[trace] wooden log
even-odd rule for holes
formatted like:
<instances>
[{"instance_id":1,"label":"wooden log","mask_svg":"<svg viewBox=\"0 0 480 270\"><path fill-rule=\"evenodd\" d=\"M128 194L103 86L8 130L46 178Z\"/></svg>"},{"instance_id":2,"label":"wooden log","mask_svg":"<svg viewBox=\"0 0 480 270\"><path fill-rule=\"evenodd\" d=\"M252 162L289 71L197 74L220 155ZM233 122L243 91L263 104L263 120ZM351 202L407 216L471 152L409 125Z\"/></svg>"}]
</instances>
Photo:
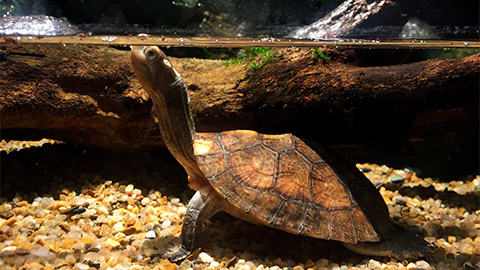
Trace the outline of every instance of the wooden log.
<instances>
[{"instance_id":1,"label":"wooden log","mask_svg":"<svg viewBox=\"0 0 480 270\"><path fill-rule=\"evenodd\" d=\"M380 67L358 67L342 62L342 52L326 51L333 59L326 61L315 61L309 49L277 49L272 61L253 74L248 63L224 66L223 61L199 59L172 59L173 64L185 80L190 89L192 109L198 131L215 131L231 129L253 129L268 133L292 132L298 135L332 144L364 143L392 151L398 151L402 142L458 130L477 129L480 54L454 60L438 59L409 64ZM132 150L159 147L163 145L148 96L140 86L132 72L128 51L108 47L80 46L6 46L0 48L0 122L3 138L45 137L112 150Z\"/></svg>"}]
</instances>

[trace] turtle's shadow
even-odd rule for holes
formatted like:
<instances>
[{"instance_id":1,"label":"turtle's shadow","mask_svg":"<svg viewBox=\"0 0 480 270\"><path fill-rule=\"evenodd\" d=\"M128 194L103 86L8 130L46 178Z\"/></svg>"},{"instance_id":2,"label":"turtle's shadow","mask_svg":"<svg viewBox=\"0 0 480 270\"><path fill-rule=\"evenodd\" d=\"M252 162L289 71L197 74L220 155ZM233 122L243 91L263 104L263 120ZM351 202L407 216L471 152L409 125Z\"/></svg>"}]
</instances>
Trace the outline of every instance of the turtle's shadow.
<instances>
[{"instance_id":1,"label":"turtle's shadow","mask_svg":"<svg viewBox=\"0 0 480 270\"><path fill-rule=\"evenodd\" d=\"M359 262L370 257L360 255L347 250L339 241L331 241L296 235L264 226L260 226L232 217L225 213L218 213L208 222L203 231L202 242L202 249L215 257L220 257L234 255L241 259L250 260L258 259L266 262L270 261L276 265L278 258L289 266L288 261L299 263L304 263L309 259L314 262L323 258L335 262Z\"/></svg>"},{"instance_id":2,"label":"turtle's shadow","mask_svg":"<svg viewBox=\"0 0 480 270\"><path fill-rule=\"evenodd\" d=\"M443 204L448 205L448 207L464 207L468 212L472 213L480 208L480 195L476 193L468 193L464 195L451 191L446 189L442 191L438 191L431 185L426 187L422 186L403 186L398 189L399 193L404 196L414 197L418 195L424 200L426 200L430 198L443 200L442 201Z\"/></svg>"},{"instance_id":3,"label":"turtle's shadow","mask_svg":"<svg viewBox=\"0 0 480 270\"><path fill-rule=\"evenodd\" d=\"M147 194L149 190L160 190L163 195L178 196L182 193L182 200L189 201L187 197L194 193L187 190L187 177L182 167L175 161L167 150L163 149L135 152L112 152L70 144L58 144L50 145L46 144L41 147L34 147L12 152L8 154L4 151L0 151L1 168L0 195L1 199L9 201L13 199L17 193L23 196L24 200L31 201L37 196L58 199L65 189L81 194L87 188L93 189L97 185L109 180L123 184L133 184Z\"/></svg>"}]
</instances>

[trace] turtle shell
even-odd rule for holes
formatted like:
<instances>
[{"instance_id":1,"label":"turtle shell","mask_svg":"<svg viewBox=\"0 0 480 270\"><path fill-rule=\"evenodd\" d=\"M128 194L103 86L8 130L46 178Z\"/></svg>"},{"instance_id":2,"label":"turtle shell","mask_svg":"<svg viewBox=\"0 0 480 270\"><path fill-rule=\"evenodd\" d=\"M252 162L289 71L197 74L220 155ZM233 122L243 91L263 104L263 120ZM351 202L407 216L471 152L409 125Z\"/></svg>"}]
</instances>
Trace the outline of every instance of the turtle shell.
<instances>
[{"instance_id":1,"label":"turtle shell","mask_svg":"<svg viewBox=\"0 0 480 270\"><path fill-rule=\"evenodd\" d=\"M196 133L194 137L194 152L199 168L214 189L232 206L246 213L249 217L266 225L292 233L305 235L316 238L336 240L350 243L379 241L387 233L392 230L390 218L385 203L371 183L355 168L359 175L340 177L329 164L301 140L291 134L275 135L266 135L246 130L237 130L218 133Z\"/></svg>"}]
</instances>

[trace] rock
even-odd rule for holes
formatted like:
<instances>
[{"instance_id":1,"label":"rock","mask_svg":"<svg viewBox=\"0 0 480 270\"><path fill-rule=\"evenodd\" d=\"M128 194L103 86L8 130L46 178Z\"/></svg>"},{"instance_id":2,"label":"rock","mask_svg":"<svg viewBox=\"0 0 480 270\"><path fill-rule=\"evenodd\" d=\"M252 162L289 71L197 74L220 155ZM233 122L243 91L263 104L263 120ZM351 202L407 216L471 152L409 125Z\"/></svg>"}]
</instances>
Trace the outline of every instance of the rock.
<instances>
[{"instance_id":1,"label":"rock","mask_svg":"<svg viewBox=\"0 0 480 270\"><path fill-rule=\"evenodd\" d=\"M415 264L418 269L431 269L431 265L427 262L423 260L419 260L421 261L417 261Z\"/></svg>"},{"instance_id":2,"label":"rock","mask_svg":"<svg viewBox=\"0 0 480 270\"><path fill-rule=\"evenodd\" d=\"M204 252L201 252L198 256L198 257L202 262L207 263L207 264L212 262L214 259L208 254Z\"/></svg>"},{"instance_id":3,"label":"rock","mask_svg":"<svg viewBox=\"0 0 480 270\"><path fill-rule=\"evenodd\" d=\"M119 247L120 247L120 242L117 241L111 238L108 238L105 242L104 247L105 247L109 249L115 249Z\"/></svg>"},{"instance_id":4,"label":"rock","mask_svg":"<svg viewBox=\"0 0 480 270\"><path fill-rule=\"evenodd\" d=\"M129 193L133 191L134 190L134 186L131 184L129 184L125 189L125 193Z\"/></svg>"},{"instance_id":5,"label":"rock","mask_svg":"<svg viewBox=\"0 0 480 270\"><path fill-rule=\"evenodd\" d=\"M145 206L149 204L150 204L150 198L146 197L142 199L141 202L142 205Z\"/></svg>"},{"instance_id":6,"label":"rock","mask_svg":"<svg viewBox=\"0 0 480 270\"><path fill-rule=\"evenodd\" d=\"M80 270L89 270L90 268L90 266L86 264L80 263L76 263L75 266L77 268ZM118 269L120 268L115 268Z\"/></svg>"},{"instance_id":7,"label":"rock","mask_svg":"<svg viewBox=\"0 0 480 270\"><path fill-rule=\"evenodd\" d=\"M381 269L381 263L375 260L372 259L368 261L368 268L373 269Z\"/></svg>"},{"instance_id":8,"label":"rock","mask_svg":"<svg viewBox=\"0 0 480 270\"><path fill-rule=\"evenodd\" d=\"M42 247L38 249L32 249L31 252L32 255L40 257L46 257L50 255L52 253L49 250L43 247Z\"/></svg>"},{"instance_id":9,"label":"rock","mask_svg":"<svg viewBox=\"0 0 480 270\"><path fill-rule=\"evenodd\" d=\"M70 254L69 253L66 257L65 255L65 260L68 264L72 265L76 263L77 261L76 257L74 255Z\"/></svg>"},{"instance_id":10,"label":"rock","mask_svg":"<svg viewBox=\"0 0 480 270\"><path fill-rule=\"evenodd\" d=\"M154 229L150 229L150 231L149 229L145 235L145 238L150 239L155 239L156 237L156 233Z\"/></svg>"},{"instance_id":11,"label":"rock","mask_svg":"<svg viewBox=\"0 0 480 270\"><path fill-rule=\"evenodd\" d=\"M177 270L186 270L190 268L192 264L193 263L189 260L188 259L184 260L178 267Z\"/></svg>"},{"instance_id":12,"label":"rock","mask_svg":"<svg viewBox=\"0 0 480 270\"><path fill-rule=\"evenodd\" d=\"M4 248L0 251L0 256L11 256L15 255L15 253L17 249L17 247L15 246L8 246Z\"/></svg>"},{"instance_id":13,"label":"rock","mask_svg":"<svg viewBox=\"0 0 480 270\"><path fill-rule=\"evenodd\" d=\"M30 254L30 248L21 247L17 247L16 251L14 252L18 255L22 256ZM1 253L0 255L1 257Z\"/></svg>"},{"instance_id":14,"label":"rock","mask_svg":"<svg viewBox=\"0 0 480 270\"><path fill-rule=\"evenodd\" d=\"M413 270L417 269L417 266L414 264L416 263L410 262L406 267L407 270Z\"/></svg>"},{"instance_id":15,"label":"rock","mask_svg":"<svg viewBox=\"0 0 480 270\"><path fill-rule=\"evenodd\" d=\"M161 261L160 262L160 269L163 270L176 270L178 266L175 264L170 262L169 260L165 259Z\"/></svg>"}]
</instances>

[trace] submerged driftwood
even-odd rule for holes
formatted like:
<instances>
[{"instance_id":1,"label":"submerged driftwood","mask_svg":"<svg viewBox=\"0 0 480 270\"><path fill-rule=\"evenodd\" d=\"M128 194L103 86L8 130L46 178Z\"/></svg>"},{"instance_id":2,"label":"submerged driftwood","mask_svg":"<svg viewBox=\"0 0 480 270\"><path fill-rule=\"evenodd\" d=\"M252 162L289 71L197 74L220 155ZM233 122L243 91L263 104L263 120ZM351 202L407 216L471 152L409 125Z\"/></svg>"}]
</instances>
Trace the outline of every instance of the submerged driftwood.
<instances>
[{"instance_id":1,"label":"submerged driftwood","mask_svg":"<svg viewBox=\"0 0 480 270\"><path fill-rule=\"evenodd\" d=\"M225 67L222 61L197 59L172 59L173 64L184 78L190 90L192 108L198 131L215 131L231 129L252 129L270 133L291 132L331 144L366 143L380 148L397 150L403 141L428 137L436 134L468 129L477 129L480 61L480 54L453 60L438 59L402 65L375 67L358 67L341 61L342 55L335 51L329 52L333 59L323 62L312 59L310 49L278 49L271 62L252 74L252 68L246 63ZM148 96L133 75L128 52L107 47L75 46L7 46L0 48L0 106L2 137L46 137L113 150L130 150L151 148L163 145Z\"/></svg>"}]
</instances>

